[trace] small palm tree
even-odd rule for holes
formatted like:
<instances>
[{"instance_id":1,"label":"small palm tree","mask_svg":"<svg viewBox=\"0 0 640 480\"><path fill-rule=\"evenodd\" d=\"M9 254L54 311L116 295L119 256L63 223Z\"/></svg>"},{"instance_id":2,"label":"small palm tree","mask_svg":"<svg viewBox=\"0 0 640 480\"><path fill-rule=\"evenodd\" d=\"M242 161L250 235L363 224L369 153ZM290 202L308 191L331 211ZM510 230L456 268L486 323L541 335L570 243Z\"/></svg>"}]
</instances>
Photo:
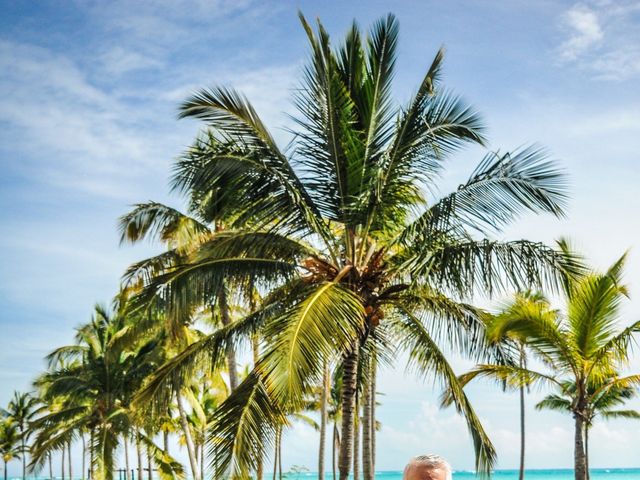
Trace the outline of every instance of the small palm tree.
<instances>
[{"instance_id":1,"label":"small palm tree","mask_svg":"<svg viewBox=\"0 0 640 480\"><path fill-rule=\"evenodd\" d=\"M23 480L26 478L26 454L28 450L27 444L28 438L30 434L29 425L36 413L36 408L38 404L38 399L28 392L22 393L18 392L14 392L14 396L10 401L7 408L6 413L16 424L20 436L22 465L22 476Z\"/></svg>"},{"instance_id":2,"label":"small palm tree","mask_svg":"<svg viewBox=\"0 0 640 480\"><path fill-rule=\"evenodd\" d=\"M7 466L10 461L16 459L20 459L22 452L20 431L15 421L9 418L0 419L0 454L2 457L4 464L4 480L7 480Z\"/></svg>"},{"instance_id":3,"label":"small palm tree","mask_svg":"<svg viewBox=\"0 0 640 480\"><path fill-rule=\"evenodd\" d=\"M481 365L461 377L461 382L465 384L477 377L489 377L516 387L538 382L552 385L570 399L569 407L575 421L575 443L574 448L575 480L584 480L588 478L585 434L600 399L611 399L632 386L640 384L640 375L619 376L618 372L628 363L631 343L634 335L640 331L640 320L622 330L618 330L621 301L627 296L627 289L622 283L623 256L604 273L589 272L579 275L565 277L564 290L566 304L564 313L551 308L548 302L518 299L504 312L490 321L487 334L495 341L511 337L521 339L533 354L549 368L548 372L534 370L514 365Z\"/></svg>"},{"instance_id":4,"label":"small palm tree","mask_svg":"<svg viewBox=\"0 0 640 480\"><path fill-rule=\"evenodd\" d=\"M587 407L587 411L584 432L587 476L589 476L589 431L598 416L605 420L620 418L640 420L640 411L629 409L617 409L639 394L637 389L629 386L617 386L610 388L601 388L605 385L597 385L589 384L587 388L589 403ZM536 405L537 410L547 409L564 412L572 413L572 403L576 393L576 384L570 380L562 383L559 393L550 394Z\"/></svg>"}]
</instances>

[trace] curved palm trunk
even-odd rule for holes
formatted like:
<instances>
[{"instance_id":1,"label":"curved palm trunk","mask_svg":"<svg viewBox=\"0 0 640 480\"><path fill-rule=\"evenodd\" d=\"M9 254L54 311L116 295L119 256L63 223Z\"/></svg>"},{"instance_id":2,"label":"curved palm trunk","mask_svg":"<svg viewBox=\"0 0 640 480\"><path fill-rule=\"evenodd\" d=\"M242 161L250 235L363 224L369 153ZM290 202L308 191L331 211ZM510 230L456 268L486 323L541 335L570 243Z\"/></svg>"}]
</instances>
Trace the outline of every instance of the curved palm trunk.
<instances>
[{"instance_id":1,"label":"curved palm trunk","mask_svg":"<svg viewBox=\"0 0 640 480\"><path fill-rule=\"evenodd\" d=\"M189 425L188 424L186 412L184 408L183 402L179 391L176 392L177 404L179 412L180 421L185 437L190 465L194 480L199 480L198 463L196 457L196 452L194 444Z\"/></svg>"},{"instance_id":2,"label":"curved palm trunk","mask_svg":"<svg viewBox=\"0 0 640 480\"><path fill-rule=\"evenodd\" d=\"M328 390L329 376L327 364L325 364L323 375L321 396L320 415L320 438L318 458L318 480L324 480L325 474L325 448L326 438L327 416Z\"/></svg>"},{"instance_id":3,"label":"curved palm trunk","mask_svg":"<svg viewBox=\"0 0 640 480\"><path fill-rule=\"evenodd\" d=\"M354 345L351 353L346 356L343 363L342 407L341 440L338 463L340 480L348 480L353 456L354 439L355 405L357 384L358 345Z\"/></svg>"},{"instance_id":4,"label":"curved palm trunk","mask_svg":"<svg viewBox=\"0 0 640 480\"><path fill-rule=\"evenodd\" d=\"M230 388L233 392L237 387L239 382L238 378L235 348L230 342L226 347L226 351ZM219 305L222 323L225 327L231 324L230 314L226 289L223 285L219 290L218 295Z\"/></svg>"},{"instance_id":5,"label":"curved palm trunk","mask_svg":"<svg viewBox=\"0 0 640 480\"><path fill-rule=\"evenodd\" d=\"M575 443L574 448L575 480L587 480L586 461L584 442L584 418L578 413L574 413L575 421Z\"/></svg>"}]
</instances>

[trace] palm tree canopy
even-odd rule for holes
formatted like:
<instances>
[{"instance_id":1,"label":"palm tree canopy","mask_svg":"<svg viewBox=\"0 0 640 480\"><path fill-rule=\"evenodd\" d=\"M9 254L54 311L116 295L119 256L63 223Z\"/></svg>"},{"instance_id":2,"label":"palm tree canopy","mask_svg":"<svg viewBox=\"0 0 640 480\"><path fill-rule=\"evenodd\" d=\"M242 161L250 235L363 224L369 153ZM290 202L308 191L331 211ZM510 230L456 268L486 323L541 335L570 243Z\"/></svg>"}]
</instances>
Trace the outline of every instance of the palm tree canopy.
<instances>
[{"instance_id":1,"label":"palm tree canopy","mask_svg":"<svg viewBox=\"0 0 640 480\"><path fill-rule=\"evenodd\" d=\"M488 238L527 211L562 216L567 197L565 176L542 148L531 146L510 153L489 152L456 191L438 198L434 195L446 159L467 144L485 144L483 123L475 110L440 84L444 50L438 51L409 102L399 106L391 96L398 40L398 23L393 14L377 21L366 36L354 22L342 43L334 46L320 21L314 29L300 14L311 52L295 96L291 146L281 149L246 97L230 88L217 86L197 92L182 104L179 116L201 119L207 128L175 165L172 186L187 198L187 214L156 203L141 204L121 219L122 241L159 240L168 245L169 251L131 266L125 277L126 285L138 292L129 306L137 312L164 311L169 322L189 324L200 308L215 304L220 291L230 285L241 295L256 288L268 293L259 308L247 317L191 345L163 367L143 393L148 396L171 388L171 379L183 375L195 363L219 367L225 349L260 331L263 338L261 361L216 413L212 439L217 472L247 476L253 459L260 458L289 411L297 409L322 378L324 364L338 364L351 352L388 336L411 355L412 365L450 385L458 382L437 341L477 356L496 358L505 354L487 343L478 310L458 300L480 290L488 293L511 286L526 288L558 283L558 273L576 268L574 259L557 249L524 240L500 241ZM462 389L455 387L454 404L465 415L476 446L479 470L489 470L494 460L494 451Z\"/></svg>"}]
</instances>

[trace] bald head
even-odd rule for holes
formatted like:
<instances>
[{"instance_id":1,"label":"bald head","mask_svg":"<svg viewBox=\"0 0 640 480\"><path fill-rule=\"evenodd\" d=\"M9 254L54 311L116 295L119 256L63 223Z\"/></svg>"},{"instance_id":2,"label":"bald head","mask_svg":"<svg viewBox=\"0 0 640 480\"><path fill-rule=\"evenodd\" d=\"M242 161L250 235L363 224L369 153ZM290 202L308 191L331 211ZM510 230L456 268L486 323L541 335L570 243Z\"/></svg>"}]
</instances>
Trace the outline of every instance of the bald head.
<instances>
[{"instance_id":1,"label":"bald head","mask_svg":"<svg viewBox=\"0 0 640 480\"><path fill-rule=\"evenodd\" d=\"M452 480L451 467L445 459L437 455L422 455L412 459L406 466L404 471L403 480Z\"/></svg>"}]
</instances>

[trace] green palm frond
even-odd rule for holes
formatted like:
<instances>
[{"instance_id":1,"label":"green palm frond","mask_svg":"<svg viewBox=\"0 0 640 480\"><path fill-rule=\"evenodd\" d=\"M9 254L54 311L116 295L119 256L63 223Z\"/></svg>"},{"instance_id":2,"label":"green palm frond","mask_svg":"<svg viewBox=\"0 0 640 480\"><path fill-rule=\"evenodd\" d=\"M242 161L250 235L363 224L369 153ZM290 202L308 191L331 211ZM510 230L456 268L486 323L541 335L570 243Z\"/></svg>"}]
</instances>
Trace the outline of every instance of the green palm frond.
<instances>
[{"instance_id":1,"label":"green palm frond","mask_svg":"<svg viewBox=\"0 0 640 480\"><path fill-rule=\"evenodd\" d=\"M498 153L488 153L476 168L467 182L459 186L457 190L439 200L402 233L402 241L419 236L428 236L436 232L454 232L464 228L470 228L481 232L492 231L499 231L525 211L551 213L559 217L563 216L567 201L565 176L548 157L547 151L534 147L530 147L502 155Z\"/></svg>"},{"instance_id":2,"label":"green palm frond","mask_svg":"<svg viewBox=\"0 0 640 480\"><path fill-rule=\"evenodd\" d=\"M212 427L209 432L210 456L215 474L215 478L249 479L257 458L263 458L268 447L272 446L276 430L281 425L287 424L284 412L270 399L266 389L257 373L252 371L214 414L212 421Z\"/></svg>"},{"instance_id":3,"label":"green palm frond","mask_svg":"<svg viewBox=\"0 0 640 480\"><path fill-rule=\"evenodd\" d=\"M359 298L336 282L329 282L308 289L301 301L291 309L266 324L264 331L264 337L268 347L258 367L271 397L281 404L291 405L301 402L305 393L322 378L323 364L336 356L346 352L360 336L364 326L364 308Z\"/></svg>"},{"instance_id":4,"label":"green palm frond","mask_svg":"<svg viewBox=\"0 0 640 480\"><path fill-rule=\"evenodd\" d=\"M121 234L121 243L128 242L134 243L146 238L158 241L167 242L179 246L192 244L194 240L210 233L209 227L197 219L186 215L175 209L157 202L149 202L135 205L129 213L120 217L118 226Z\"/></svg>"},{"instance_id":5,"label":"green palm frond","mask_svg":"<svg viewBox=\"0 0 640 480\"><path fill-rule=\"evenodd\" d=\"M488 476L494 467L496 460L496 452L481 423L463 390L463 385L456 376L445 356L420 320L408 312L404 311L404 318L398 321L396 327L400 333L401 343L400 348L409 353L409 363L408 368L414 369L420 377L425 378L433 375L436 380L442 383L450 394L450 403L454 404L458 413L462 414L465 418L469 432L473 440L476 458L476 469L484 476Z\"/></svg>"},{"instance_id":6,"label":"green palm frond","mask_svg":"<svg viewBox=\"0 0 640 480\"><path fill-rule=\"evenodd\" d=\"M186 477L183 465L179 462L166 451L157 446L153 440L139 431L137 433L137 438L140 443L148 449L153 459L154 464L157 469L160 480L182 480Z\"/></svg>"},{"instance_id":7,"label":"green palm frond","mask_svg":"<svg viewBox=\"0 0 640 480\"><path fill-rule=\"evenodd\" d=\"M572 405L571 399L566 398L555 394L550 394L541 401L536 404L535 407L537 410L541 410L546 409L564 412L570 412Z\"/></svg>"},{"instance_id":8,"label":"green palm frond","mask_svg":"<svg viewBox=\"0 0 640 480\"><path fill-rule=\"evenodd\" d=\"M522 240L503 242L497 241L464 239L464 240L444 239L441 243L437 240L433 243L418 243L411 246L405 254L408 258L397 268L406 270L414 277L430 278L435 284L462 295L471 295L479 290L490 294L512 287L521 290L546 286L557 286L559 282L559 273L573 267L572 259L568 259L560 252L541 243Z\"/></svg>"},{"instance_id":9,"label":"green palm frond","mask_svg":"<svg viewBox=\"0 0 640 480\"><path fill-rule=\"evenodd\" d=\"M633 410L613 410L611 411L604 411L600 414L603 418L608 420L613 419L629 419L640 420L640 412Z\"/></svg>"}]
</instances>

